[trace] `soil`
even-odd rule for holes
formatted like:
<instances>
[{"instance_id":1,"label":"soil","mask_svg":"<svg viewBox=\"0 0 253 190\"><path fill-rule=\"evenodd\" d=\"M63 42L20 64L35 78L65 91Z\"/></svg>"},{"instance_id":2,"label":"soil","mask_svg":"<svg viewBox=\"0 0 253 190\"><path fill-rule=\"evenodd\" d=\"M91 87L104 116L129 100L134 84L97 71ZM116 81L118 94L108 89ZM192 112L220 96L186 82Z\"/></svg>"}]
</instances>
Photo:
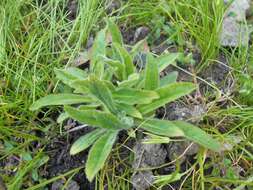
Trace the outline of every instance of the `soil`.
<instances>
[{"instance_id":1,"label":"soil","mask_svg":"<svg viewBox=\"0 0 253 190\"><path fill-rule=\"evenodd\" d=\"M69 133L66 136L58 137L52 140L52 142L47 146L46 151L50 158L49 161L44 169L45 170L46 170L44 177L48 178L48 179L59 175L69 171L73 169L84 165L86 161L88 152L89 150L84 151L72 157L69 153L70 148L74 141L78 139L79 137L88 133L92 130L92 129L88 127L77 131ZM73 177L73 180L77 182L81 189L94 190L94 183L90 183L86 178L83 170L81 170L78 174Z\"/></svg>"}]
</instances>

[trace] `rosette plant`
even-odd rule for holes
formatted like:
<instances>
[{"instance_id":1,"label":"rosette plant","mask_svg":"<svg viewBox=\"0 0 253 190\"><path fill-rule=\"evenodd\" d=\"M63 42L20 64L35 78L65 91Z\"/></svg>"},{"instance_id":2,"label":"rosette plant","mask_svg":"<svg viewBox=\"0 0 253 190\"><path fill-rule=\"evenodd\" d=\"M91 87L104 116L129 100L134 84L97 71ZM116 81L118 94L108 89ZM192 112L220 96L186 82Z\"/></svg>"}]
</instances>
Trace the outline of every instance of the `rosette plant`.
<instances>
[{"instance_id":1,"label":"rosette plant","mask_svg":"<svg viewBox=\"0 0 253 190\"><path fill-rule=\"evenodd\" d=\"M110 153L117 138L117 134L122 130L129 130L135 128L157 135L169 137L181 137L186 138L204 147L218 152L219 147L219 143L201 129L193 125L183 121L173 121L163 120L155 118L155 111L159 108L177 99L194 91L195 87L194 83L184 82L176 82L177 74L175 72L160 78L160 73L169 65L175 62L179 55L178 53L170 53L159 56L154 56L151 52L146 53L146 62L143 69L137 67L133 61L142 45L142 41L132 47L130 51L125 48L121 34L115 23L108 19L106 28L97 33L90 55L90 62L89 67L85 70L72 67L64 69L55 69L56 76L59 80L73 89L73 93L52 94L38 100L31 106L31 110L37 110L44 106L56 106L63 105L64 112L61 114L59 120L70 118L94 128L90 133L86 134L75 141L70 150L70 154L74 155L86 149L91 146L86 163L85 171L88 179L92 181L96 175L103 166ZM108 36L111 38L110 43L108 43Z\"/></svg>"}]
</instances>

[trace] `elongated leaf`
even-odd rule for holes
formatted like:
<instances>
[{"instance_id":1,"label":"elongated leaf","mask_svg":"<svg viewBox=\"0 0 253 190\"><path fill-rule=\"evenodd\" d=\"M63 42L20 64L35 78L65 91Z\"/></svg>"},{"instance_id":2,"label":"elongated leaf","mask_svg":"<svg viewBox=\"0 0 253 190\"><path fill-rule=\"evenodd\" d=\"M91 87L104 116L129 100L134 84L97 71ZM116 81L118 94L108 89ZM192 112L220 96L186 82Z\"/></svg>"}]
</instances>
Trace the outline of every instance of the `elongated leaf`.
<instances>
[{"instance_id":1,"label":"elongated leaf","mask_svg":"<svg viewBox=\"0 0 253 190\"><path fill-rule=\"evenodd\" d=\"M135 73L135 67L133 63L132 57L131 56L128 52L124 47L117 43L114 43L113 46L115 50L118 54L125 66L127 77L132 74Z\"/></svg>"},{"instance_id":2,"label":"elongated leaf","mask_svg":"<svg viewBox=\"0 0 253 190\"><path fill-rule=\"evenodd\" d=\"M178 53L170 53L168 54L162 55L156 59L157 61L158 66L159 70L159 72L161 72L170 65L175 63L176 59L178 59L178 57L182 54Z\"/></svg>"},{"instance_id":3,"label":"elongated leaf","mask_svg":"<svg viewBox=\"0 0 253 190\"><path fill-rule=\"evenodd\" d=\"M167 120L151 119L148 120L139 122L138 123L142 129L143 129L154 134L171 137L177 137L184 136L184 132L179 128L172 122Z\"/></svg>"},{"instance_id":4,"label":"elongated leaf","mask_svg":"<svg viewBox=\"0 0 253 190\"><path fill-rule=\"evenodd\" d=\"M56 75L57 79L61 80L64 84L66 84L70 86L71 82L73 82L75 80L82 80L86 79L88 75L87 74L86 72L80 69L73 67L68 67L70 68L63 69L59 69L55 68L54 71Z\"/></svg>"},{"instance_id":5,"label":"elongated leaf","mask_svg":"<svg viewBox=\"0 0 253 190\"><path fill-rule=\"evenodd\" d=\"M74 155L84 150L94 143L98 138L104 134L105 130L101 129L97 129L77 139L71 147L70 152L71 155Z\"/></svg>"},{"instance_id":6,"label":"elongated leaf","mask_svg":"<svg viewBox=\"0 0 253 190\"><path fill-rule=\"evenodd\" d=\"M158 88L159 86L159 76L158 65L155 58L154 58L151 53L147 54L147 64L145 70L145 89L150 90L154 90Z\"/></svg>"},{"instance_id":7,"label":"elongated leaf","mask_svg":"<svg viewBox=\"0 0 253 190\"><path fill-rule=\"evenodd\" d=\"M159 94L154 91L142 90L130 88L120 88L120 89L114 92L113 93L113 98L118 102L130 105L139 104L148 104L152 102L154 100L159 98Z\"/></svg>"},{"instance_id":8,"label":"elongated leaf","mask_svg":"<svg viewBox=\"0 0 253 190\"><path fill-rule=\"evenodd\" d=\"M218 141L214 139L209 135L205 132L199 128L189 123L182 121L174 121L173 123L180 129L184 132L186 138L192 141L201 145L206 148L210 149L214 151L219 151L221 147L221 145Z\"/></svg>"},{"instance_id":9,"label":"elongated leaf","mask_svg":"<svg viewBox=\"0 0 253 190\"><path fill-rule=\"evenodd\" d=\"M55 105L68 105L81 103L90 102L92 99L89 97L81 95L71 94L51 94L53 95L49 95L42 98L33 103L31 107L30 106L30 110L36 110L42 108L40 107Z\"/></svg>"},{"instance_id":10,"label":"elongated leaf","mask_svg":"<svg viewBox=\"0 0 253 190\"><path fill-rule=\"evenodd\" d=\"M103 77L104 69L104 64L102 60L101 62L101 56L105 56L106 54L106 29L104 29L97 33L97 35L96 38L92 47L91 64L91 70L97 77L101 78Z\"/></svg>"},{"instance_id":11,"label":"elongated leaf","mask_svg":"<svg viewBox=\"0 0 253 190\"><path fill-rule=\"evenodd\" d=\"M126 104L122 104L118 103L117 105L116 103L116 108L117 106L118 110L124 111L127 115L137 118L142 119L142 115L141 114L134 106Z\"/></svg>"},{"instance_id":12,"label":"elongated leaf","mask_svg":"<svg viewBox=\"0 0 253 190\"><path fill-rule=\"evenodd\" d=\"M132 48L130 52L131 56L134 57L140 52L146 52L147 50L146 51L147 44L148 44L146 39L142 39L144 40L141 40L135 44Z\"/></svg>"},{"instance_id":13,"label":"elongated leaf","mask_svg":"<svg viewBox=\"0 0 253 190\"><path fill-rule=\"evenodd\" d=\"M66 106L64 109L69 116L74 119L84 124L87 124L95 127L99 127L112 130L116 130L127 129L131 127L132 126L128 126L124 123L120 121L117 117L110 113L103 112L95 110L79 110L75 108L69 107L71 106Z\"/></svg>"},{"instance_id":14,"label":"elongated leaf","mask_svg":"<svg viewBox=\"0 0 253 190\"><path fill-rule=\"evenodd\" d=\"M65 112L64 112L60 114L57 119L57 123L61 123L67 119L68 117L69 119L69 115Z\"/></svg>"},{"instance_id":15,"label":"elongated leaf","mask_svg":"<svg viewBox=\"0 0 253 190\"><path fill-rule=\"evenodd\" d=\"M107 58L104 58L105 63L106 63L112 67L113 69L114 67L116 77L120 80L124 80L122 79L126 78L126 74L125 65L120 62L120 61Z\"/></svg>"},{"instance_id":16,"label":"elongated leaf","mask_svg":"<svg viewBox=\"0 0 253 190\"><path fill-rule=\"evenodd\" d=\"M123 39L120 31L118 27L112 20L113 19L108 19L107 22L108 29L110 33L112 38L112 42L115 43L119 43L117 44L123 45Z\"/></svg>"},{"instance_id":17,"label":"elongated leaf","mask_svg":"<svg viewBox=\"0 0 253 190\"><path fill-rule=\"evenodd\" d=\"M108 131L96 141L89 152L88 158L86 164L85 172L87 177L90 182L92 181L100 169L104 166L105 162L111 151L117 136L117 132L114 132Z\"/></svg>"},{"instance_id":18,"label":"elongated leaf","mask_svg":"<svg viewBox=\"0 0 253 190\"><path fill-rule=\"evenodd\" d=\"M161 77L160 83L160 87L162 87L172 83L175 83L177 79L178 75L178 72L174 71L175 72L172 72L162 78Z\"/></svg>"},{"instance_id":19,"label":"elongated leaf","mask_svg":"<svg viewBox=\"0 0 253 190\"><path fill-rule=\"evenodd\" d=\"M143 114L143 115L151 112L157 109L158 108L163 106L170 102L171 102L191 92L196 88L194 84L185 82L181 82L179 83L175 83L167 85L156 90L156 91L160 97L160 98L155 100L151 103L146 105L141 105L136 108Z\"/></svg>"},{"instance_id":20,"label":"elongated leaf","mask_svg":"<svg viewBox=\"0 0 253 190\"><path fill-rule=\"evenodd\" d=\"M121 87L126 87L130 88L133 87L138 84L140 76L138 73L134 73L130 75L129 75L128 79L118 83L118 86Z\"/></svg>"},{"instance_id":21,"label":"elongated leaf","mask_svg":"<svg viewBox=\"0 0 253 190\"><path fill-rule=\"evenodd\" d=\"M104 82L100 80L98 80L94 77L91 77L89 81L88 87L90 92L93 96L97 98L97 100L101 101L105 106L110 112L115 113L117 112L117 110L115 106L115 104L112 98L112 94L110 90Z\"/></svg>"}]
</instances>

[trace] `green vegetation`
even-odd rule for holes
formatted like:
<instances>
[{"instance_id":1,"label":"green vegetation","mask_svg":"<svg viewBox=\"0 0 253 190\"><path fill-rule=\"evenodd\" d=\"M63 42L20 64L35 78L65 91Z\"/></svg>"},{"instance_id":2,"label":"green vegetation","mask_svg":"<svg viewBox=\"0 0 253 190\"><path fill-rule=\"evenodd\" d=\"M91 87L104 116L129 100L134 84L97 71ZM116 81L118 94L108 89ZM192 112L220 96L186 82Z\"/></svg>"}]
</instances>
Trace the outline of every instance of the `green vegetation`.
<instances>
[{"instance_id":1,"label":"green vegetation","mask_svg":"<svg viewBox=\"0 0 253 190\"><path fill-rule=\"evenodd\" d=\"M188 157L184 151L173 160L168 154L166 164L156 167L139 169L145 171L153 171L155 177L150 189L160 189L164 186L173 185L177 181L181 189L235 189L252 188L253 142L253 101L252 97L253 87L253 66L252 41L248 46L242 45L238 47L220 47L220 35L224 14L229 4L225 5L223 0L212 1L204 0L154 0L150 1L132 0L127 1L93 0L80 1L72 8L74 3L68 0L1 0L0 5L0 160L0 189L16 190L21 189L50 189L51 184L59 180L63 180L65 189L72 180L77 180L76 176L85 175L90 182L95 182L93 189L132 189L134 144L148 138L143 144L160 144L164 147L171 144L189 141L200 145L197 153ZM190 107L204 106L204 111L196 122L194 116L186 117L188 112L179 119L168 119L168 115L177 111L178 107L168 108L171 104L184 105L184 111ZM141 26L149 27L150 32L144 39L129 45L124 43ZM65 166L61 156L73 165L52 173L55 162ZM164 45L165 49L154 55L152 48ZM80 54L85 63L78 64L76 59ZM91 49L85 45L95 36ZM225 70L211 70L217 65ZM78 183L88 183L84 176ZM221 54L227 61L219 60ZM249 31L252 23L249 19ZM190 110L191 115L197 110ZM187 157L182 164L182 157ZM75 120L75 127L71 126Z\"/></svg>"}]
</instances>

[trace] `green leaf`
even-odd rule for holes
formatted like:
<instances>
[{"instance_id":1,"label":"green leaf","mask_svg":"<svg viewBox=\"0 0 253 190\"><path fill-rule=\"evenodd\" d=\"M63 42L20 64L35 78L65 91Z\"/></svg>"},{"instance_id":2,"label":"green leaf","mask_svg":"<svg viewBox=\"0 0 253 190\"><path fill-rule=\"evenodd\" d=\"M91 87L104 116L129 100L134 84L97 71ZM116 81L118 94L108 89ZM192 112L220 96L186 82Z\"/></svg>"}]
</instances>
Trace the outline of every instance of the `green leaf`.
<instances>
[{"instance_id":1,"label":"green leaf","mask_svg":"<svg viewBox=\"0 0 253 190\"><path fill-rule=\"evenodd\" d=\"M88 158L87 160L85 169L86 175L89 181L91 182L94 178L100 169L104 166L105 162L111 151L117 136L117 132L114 132L108 131L96 141L89 152Z\"/></svg>"},{"instance_id":2,"label":"green leaf","mask_svg":"<svg viewBox=\"0 0 253 190\"><path fill-rule=\"evenodd\" d=\"M91 98L86 96L86 97L82 95L70 94L51 94L53 95L49 95L42 98L33 103L31 107L30 106L30 110L36 110L42 108L40 107L55 105L67 105L83 103L89 102L92 100Z\"/></svg>"},{"instance_id":3,"label":"green leaf","mask_svg":"<svg viewBox=\"0 0 253 190\"><path fill-rule=\"evenodd\" d=\"M98 111L96 110L80 110L75 108L69 107L71 106L66 106L64 109L69 116L74 119L84 124L86 124L90 125L94 127L99 127L112 130L116 130L127 129L131 127L132 126L129 126L120 121L117 117L110 113Z\"/></svg>"},{"instance_id":4,"label":"green leaf","mask_svg":"<svg viewBox=\"0 0 253 190\"><path fill-rule=\"evenodd\" d=\"M162 55L157 58L156 59L158 65L159 71L160 72L161 72L170 65L175 63L175 62L181 54L179 53L170 53L168 54Z\"/></svg>"},{"instance_id":5,"label":"green leaf","mask_svg":"<svg viewBox=\"0 0 253 190\"><path fill-rule=\"evenodd\" d=\"M111 59L105 57L103 58L105 62L105 63L109 65L113 68L114 68L116 77L120 80L124 80L122 79L126 78L126 76L125 65L120 62L121 61Z\"/></svg>"},{"instance_id":6,"label":"green leaf","mask_svg":"<svg viewBox=\"0 0 253 190\"><path fill-rule=\"evenodd\" d=\"M141 105L136 108L144 115L145 114L147 114L165 105L168 103L173 101L183 96L188 94L193 91L196 87L194 84L186 82L181 82L179 83L173 83L160 88L156 90L156 91L160 97L160 98L155 100L151 103L146 105Z\"/></svg>"},{"instance_id":7,"label":"green leaf","mask_svg":"<svg viewBox=\"0 0 253 190\"><path fill-rule=\"evenodd\" d=\"M129 75L127 80L121 81L123 82L118 82L118 86L121 87L126 87L130 88L138 84L140 77L141 76L137 73L132 73L134 74Z\"/></svg>"},{"instance_id":8,"label":"green leaf","mask_svg":"<svg viewBox=\"0 0 253 190\"><path fill-rule=\"evenodd\" d=\"M112 20L113 19L108 19L107 22L108 29L110 33L112 38L112 42L115 43L119 43L117 44L123 45L123 39L120 31L118 27Z\"/></svg>"},{"instance_id":9,"label":"green leaf","mask_svg":"<svg viewBox=\"0 0 253 190\"><path fill-rule=\"evenodd\" d=\"M117 43L114 43L113 46L115 50L121 59L122 62L124 63L127 76L127 77L132 74L135 73L135 67L133 63L132 57L131 56L128 52L124 47Z\"/></svg>"},{"instance_id":10,"label":"green leaf","mask_svg":"<svg viewBox=\"0 0 253 190\"><path fill-rule=\"evenodd\" d=\"M57 119L57 123L61 123L68 118L69 118L69 115L65 112L64 112L60 114Z\"/></svg>"},{"instance_id":11,"label":"green leaf","mask_svg":"<svg viewBox=\"0 0 253 190\"><path fill-rule=\"evenodd\" d=\"M60 80L65 84L70 86L70 83L75 80L81 80L86 79L88 75L87 74L86 72L80 69L73 67L68 67L70 68L63 69L59 69L55 68L54 71L56 75L56 78Z\"/></svg>"},{"instance_id":12,"label":"green leaf","mask_svg":"<svg viewBox=\"0 0 253 190\"><path fill-rule=\"evenodd\" d=\"M146 51L145 50L145 44L147 44L147 43L146 39L142 39L144 40L141 40L135 44L132 48L130 52L131 56L134 57L140 52Z\"/></svg>"},{"instance_id":13,"label":"green leaf","mask_svg":"<svg viewBox=\"0 0 253 190\"><path fill-rule=\"evenodd\" d=\"M110 90L104 82L100 80L98 80L94 77L92 77L89 79L88 88L91 94L105 106L109 111L113 113L117 113L117 108L116 110L115 104L112 98L112 94Z\"/></svg>"},{"instance_id":14,"label":"green leaf","mask_svg":"<svg viewBox=\"0 0 253 190\"><path fill-rule=\"evenodd\" d=\"M175 83L177 79L178 75L178 72L174 71L175 72L172 72L162 78L161 77L160 83L160 87L162 87L172 83Z\"/></svg>"},{"instance_id":15,"label":"green leaf","mask_svg":"<svg viewBox=\"0 0 253 190\"><path fill-rule=\"evenodd\" d=\"M184 132L184 136L188 139L203 146L204 147L210 149L214 151L219 151L222 146L221 145L218 141L214 139L209 135L205 132L199 128L189 123L182 121L173 121L174 125L175 125Z\"/></svg>"},{"instance_id":16,"label":"green leaf","mask_svg":"<svg viewBox=\"0 0 253 190\"><path fill-rule=\"evenodd\" d=\"M127 115L137 118L142 119L142 116L140 112L133 106L125 104L122 104L118 103L117 105L116 103L116 108L117 106L118 110L124 111Z\"/></svg>"},{"instance_id":17,"label":"green leaf","mask_svg":"<svg viewBox=\"0 0 253 190\"><path fill-rule=\"evenodd\" d=\"M137 123L141 126L139 127L147 131L157 135L172 137L177 137L184 136L184 132L179 128L171 121L165 120L154 119L150 119L140 122L140 121Z\"/></svg>"},{"instance_id":18,"label":"green leaf","mask_svg":"<svg viewBox=\"0 0 253 190\"><path fill-rule=\"evenodd\" d=\"M170 183L180 180L185 174L186 173L172 173L174 174L165 175L161 175L154 177L157 179L154 181L154 185L155 184L163 186Z\"/></svg>"},{"instance_id":19,"label":"green leaf","mask_svg":"<svg viewBox=\"0 0 253 190\"><path fill-rule=\"evenodd\" d=\"M97 129L93 131L83 136L82 136L75 141L71 147L70 152L71 155L74 155L84 150L94 143L103 133L104 135L105 130L99 129Z\"/></svg>"},{"instance_id":20,"label":"green leaf","mask_svg":"<svg viewBox=\"0 0 253 190\"><path fill-rule=\"evenodd\" d=\"M154 91L144 90L135 89L131 88L121 88L113 92L113 98L114 98L116 102L122 103L130 105L139 104L148 104L152 102L154 100L159 98L159 94Z\"/></svg>"},{"instance_id":21,"label":"green leaf","mask_svg":"<svg viewBox=\"0 0 253 190\"><path fill-rule=\"evenodd\" d=\"M103 77L104 69L104 64L102 60L101 62L101 56L106 56L106 29L104 29L97 33L97 35L96 38L92 47L91 62L91 69L92 73L94 73L97 77L101 78Z\"/></svg>"},{"instance_id":22,"label":"green leaf","mask_svg":"<svg viewBox=\"0 0 253 190\"><path fill-rule=\"evenodd\" d=\"M154 90L158 88L159 86L159 76L158 65L155 58L153 57L151 53L148 53L147 56L147 62L145 70L145 89L150 90Z\"/></svg>"}]
</instances>

